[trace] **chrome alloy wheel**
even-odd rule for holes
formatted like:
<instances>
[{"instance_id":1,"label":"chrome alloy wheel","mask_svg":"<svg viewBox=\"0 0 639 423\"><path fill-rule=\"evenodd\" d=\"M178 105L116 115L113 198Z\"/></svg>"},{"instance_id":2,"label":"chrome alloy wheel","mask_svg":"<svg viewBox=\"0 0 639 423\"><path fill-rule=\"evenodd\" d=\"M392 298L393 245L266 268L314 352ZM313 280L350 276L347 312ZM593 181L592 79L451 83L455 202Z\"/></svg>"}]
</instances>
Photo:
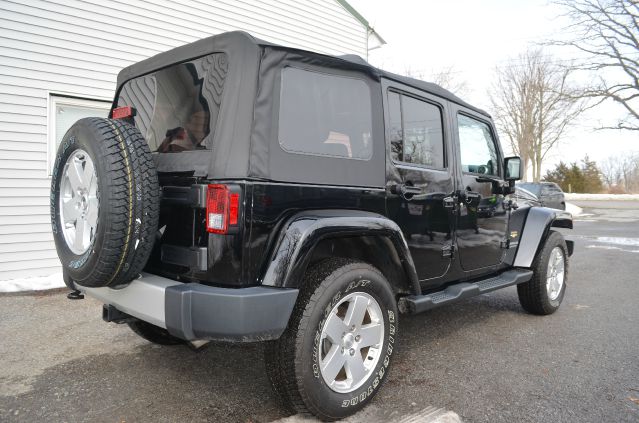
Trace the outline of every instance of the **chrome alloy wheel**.
<instances>
[{"instance_id":1,"label":"chrome alloy wheel","mask_svg":"<svg viewBox=\"0 0 639 423\"><path fill-rule=\"evenodd\" d=\"M384 320L381 308L377 301L369 294L361 292L354 292L343 298L340 303L335 306L325 320L321 330L320 347L320 372L325 382L333 391L341 393L348 393L357 389L366 382L376 366L380 358L384 339Z\"/></svg>"},{"instance_id":2,"label":"chrome alloy wheel","mask_svg":"<svg viewBox=\"0 0 639 423\"><path fill-rule=\"evenodd\" d=\"M560 247L556 247L550 252L549 261L547 269L547 274L546 287L548 296L551 301L554 301L558 298L564 284L565 272L565 259L563 251Z\"/></svg>"},{"instance_id":3,"label":"chrome alloy wheel","mask_svg":"<svg viewBox=\"0 0 639 423\"><path fill-rule=\"evenodd\" d=\"M92 159L85 150L79 149L73 152L67 160L63 169L60 186L59 209L62 229L67 246L75 255L80 255L87 251L93 243L96 233L99 206L97 177Z\"/></svg>"}]
</instances>

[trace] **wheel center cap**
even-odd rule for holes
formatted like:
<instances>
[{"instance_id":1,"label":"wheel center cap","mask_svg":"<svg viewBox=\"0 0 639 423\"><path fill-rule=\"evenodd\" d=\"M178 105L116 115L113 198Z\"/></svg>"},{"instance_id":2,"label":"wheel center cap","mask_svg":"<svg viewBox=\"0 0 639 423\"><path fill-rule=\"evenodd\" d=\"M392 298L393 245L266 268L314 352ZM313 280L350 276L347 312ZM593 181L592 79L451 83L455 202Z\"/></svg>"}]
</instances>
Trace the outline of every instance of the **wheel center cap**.
<instances>
[{"instance_id":1,"label":"wheel center cap","mask_svg":"<svg viewBox=\"0 0 639 423\"><path fill-rule=\"evenodd\" d=\"M342 342L342 346L346 349L350 349L354 344L355 342L355 338L353 334L351 333L347 333L347 334L343 336Z\"/></svg>"}]
</instances>

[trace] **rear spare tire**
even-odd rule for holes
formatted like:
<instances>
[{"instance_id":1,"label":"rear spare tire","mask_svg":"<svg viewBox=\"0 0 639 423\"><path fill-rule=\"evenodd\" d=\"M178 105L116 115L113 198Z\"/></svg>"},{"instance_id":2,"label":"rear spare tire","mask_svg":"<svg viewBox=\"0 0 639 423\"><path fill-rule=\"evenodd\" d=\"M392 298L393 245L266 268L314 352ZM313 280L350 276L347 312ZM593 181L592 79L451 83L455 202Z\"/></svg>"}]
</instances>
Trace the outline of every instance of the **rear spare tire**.
<instances>
[{"instance_id":1,"label":"rear spare tire","mask_svg":"<svg viewBox=\"0 0 639 423\"><path fill-rule=\"evenodd\" d=\"M52 174L50 210L55 245L65 273L78 285L89 287L123 286L138 276L148 260L153 244L158 223L160 195L156 169L148 146L138 129L124 121L101 118L86 118L78 121L64 135L57 153Z\"/></svg>"}]
</instances>

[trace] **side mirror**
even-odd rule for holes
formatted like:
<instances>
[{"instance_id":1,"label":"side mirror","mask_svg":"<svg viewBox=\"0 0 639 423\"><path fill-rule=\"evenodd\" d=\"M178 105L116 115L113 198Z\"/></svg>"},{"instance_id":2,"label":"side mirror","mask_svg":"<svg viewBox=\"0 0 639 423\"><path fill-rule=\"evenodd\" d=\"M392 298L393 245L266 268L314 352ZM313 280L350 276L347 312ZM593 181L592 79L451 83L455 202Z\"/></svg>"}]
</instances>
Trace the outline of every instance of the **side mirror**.
<instances>
[{"instance_id":1,"label":"side mirror","mask_svg":"<svg viewBox=\"0 0 639 423\"><path fill-rule=\"evenodd\" d=\"M504 163L505 175L504 179L507 181L512 182L522 179L521 158L517 156L509 157L504 159Z\"/></svg>"}]
</instances>

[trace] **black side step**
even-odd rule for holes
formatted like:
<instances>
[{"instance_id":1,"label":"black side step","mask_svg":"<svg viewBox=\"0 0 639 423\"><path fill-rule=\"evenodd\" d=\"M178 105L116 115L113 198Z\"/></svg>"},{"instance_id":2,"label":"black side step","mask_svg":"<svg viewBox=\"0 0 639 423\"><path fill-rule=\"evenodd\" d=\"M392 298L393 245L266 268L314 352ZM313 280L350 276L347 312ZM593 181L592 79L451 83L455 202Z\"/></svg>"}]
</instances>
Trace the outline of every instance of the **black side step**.
<instances>
[{"instance_id":1,"label":"black side step","mask_svg":"<svg viewBox=\"0 0 639 423\"><path fill-rule=\"evenodd\" d=\"M464 282L449 286L445 290L423 295L405 297L403 300L406 307L406 311L411 314L417 314L434 308L443 305L452 303L459 300L468 298L509 286L529 281L533 275L533 271L526 269L512 269L504 272L497 276L473 282Z\"/></svg>"}]
</instances>

